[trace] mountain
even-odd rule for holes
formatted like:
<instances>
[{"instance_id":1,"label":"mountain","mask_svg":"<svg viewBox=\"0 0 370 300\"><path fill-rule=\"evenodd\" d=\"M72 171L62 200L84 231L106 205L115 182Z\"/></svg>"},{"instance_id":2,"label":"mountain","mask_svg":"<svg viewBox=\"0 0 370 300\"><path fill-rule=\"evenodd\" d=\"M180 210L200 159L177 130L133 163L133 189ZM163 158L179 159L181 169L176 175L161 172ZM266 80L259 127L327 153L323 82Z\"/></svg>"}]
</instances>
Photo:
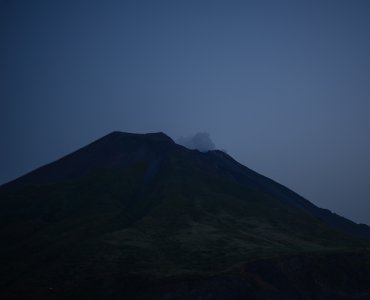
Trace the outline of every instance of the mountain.
<instances>
[{"instance_id":1,"label":"mountain","mask_svg":"<svg viewBox=\"0 0 370 300\"><path fill-rule=\"evenodd\" d=\"M245 167L220 150L203 153L180 146L163 133L137 134L114 132L77 151L0 187L0 230L2 267L0 271L0 299L247 299L370 299L370 258L369 253L370 227L353 222L316 206L287 188Z\"/></svg>"}]
</instances>

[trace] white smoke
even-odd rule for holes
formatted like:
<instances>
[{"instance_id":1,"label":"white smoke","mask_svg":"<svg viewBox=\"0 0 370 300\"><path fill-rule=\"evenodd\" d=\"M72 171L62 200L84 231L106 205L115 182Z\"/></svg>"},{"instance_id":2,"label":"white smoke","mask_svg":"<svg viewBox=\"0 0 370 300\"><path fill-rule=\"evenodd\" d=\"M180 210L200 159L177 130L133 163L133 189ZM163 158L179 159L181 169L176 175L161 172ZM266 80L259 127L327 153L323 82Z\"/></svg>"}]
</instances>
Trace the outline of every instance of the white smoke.
<instances>
[{"instance_id":1,"label":"white smoke","mask_svg":"<svg viewBox=\"0 0 370 300\"><path fill-rule=\"evenodd\" d=\"M206 152L215 149L215 145L211 139L209 133L205 132L199 132L192 136L184 137L180 137L177 141L177 143L186 147L189 149L196 149L202 152Z\"/></svg>"}]
</instances>

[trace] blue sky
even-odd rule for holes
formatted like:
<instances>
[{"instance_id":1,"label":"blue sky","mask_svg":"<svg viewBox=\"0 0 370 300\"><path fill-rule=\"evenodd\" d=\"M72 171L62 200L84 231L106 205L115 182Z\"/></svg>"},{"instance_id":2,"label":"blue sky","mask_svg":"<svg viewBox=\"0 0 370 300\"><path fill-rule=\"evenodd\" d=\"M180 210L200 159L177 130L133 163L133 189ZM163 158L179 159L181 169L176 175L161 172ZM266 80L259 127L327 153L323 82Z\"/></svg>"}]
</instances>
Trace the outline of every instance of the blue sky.
<instances>
[{"instance_id":1,"label":"blue sky","mask_svg":"<svg viewBox=\"0 0 370 300\"><path fill-rule=\"evenodd\" d=\"M111 131L144 132L164 131L174 139L200 132L209 132L214 143L245 165L289 187L319 206L328 208L355 221L370 224L370 191L368 183L370 176L370 54L370 3L366 1L84 1L6 1L0 1L0 184L73 151Z\"/></svg>"}]
</instances>

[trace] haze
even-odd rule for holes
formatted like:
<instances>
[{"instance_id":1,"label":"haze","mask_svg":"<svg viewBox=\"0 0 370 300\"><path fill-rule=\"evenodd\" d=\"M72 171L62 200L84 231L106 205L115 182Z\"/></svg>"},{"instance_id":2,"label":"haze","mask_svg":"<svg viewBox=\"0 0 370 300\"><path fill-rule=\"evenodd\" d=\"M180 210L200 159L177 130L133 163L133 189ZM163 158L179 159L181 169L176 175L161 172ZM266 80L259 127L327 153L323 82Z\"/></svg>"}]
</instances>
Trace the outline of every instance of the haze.
<instances>
[{"instance_id":1,"label":"haze","mask_svg":"<svg viewBox=\"0 0 370 300\"><path fill-rule=\"evenodd\" d=\"M4 183L46 163L50 162L114 130L141 133L163 131L175 140L198 133L209 133L215 146L225 150L241 163L289 187L320 207L324 207L355 221L370 224L370 134L370 1L94 1L8 1L0 1L0 183Z\"/></svg>"}]
</instances>

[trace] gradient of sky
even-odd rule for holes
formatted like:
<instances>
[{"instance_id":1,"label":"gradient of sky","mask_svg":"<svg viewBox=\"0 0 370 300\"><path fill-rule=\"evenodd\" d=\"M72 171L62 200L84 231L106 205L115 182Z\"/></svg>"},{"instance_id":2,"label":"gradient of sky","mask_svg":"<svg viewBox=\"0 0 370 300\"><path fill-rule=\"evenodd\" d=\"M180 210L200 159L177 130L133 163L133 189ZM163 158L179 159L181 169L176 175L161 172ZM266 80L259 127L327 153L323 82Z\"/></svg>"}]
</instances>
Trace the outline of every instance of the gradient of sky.
<instances>
[{"instance_id":1,"label":"gradient of sky","mask_svg":"<svg viewBox=\"0 0 370 300\"><path fill-rule=\"evenodd\" d=\"M34 1L0 0L0 184L15 178L37 167L54 160L114 130L142 133L164 131L174 139L201 131L210 133L214 143L245 165L289 187L319 206L327 208L357 222L370 223L370 0L269 1L189 1L96 1L92 0Z\"/></svg>"}]
</instances>

